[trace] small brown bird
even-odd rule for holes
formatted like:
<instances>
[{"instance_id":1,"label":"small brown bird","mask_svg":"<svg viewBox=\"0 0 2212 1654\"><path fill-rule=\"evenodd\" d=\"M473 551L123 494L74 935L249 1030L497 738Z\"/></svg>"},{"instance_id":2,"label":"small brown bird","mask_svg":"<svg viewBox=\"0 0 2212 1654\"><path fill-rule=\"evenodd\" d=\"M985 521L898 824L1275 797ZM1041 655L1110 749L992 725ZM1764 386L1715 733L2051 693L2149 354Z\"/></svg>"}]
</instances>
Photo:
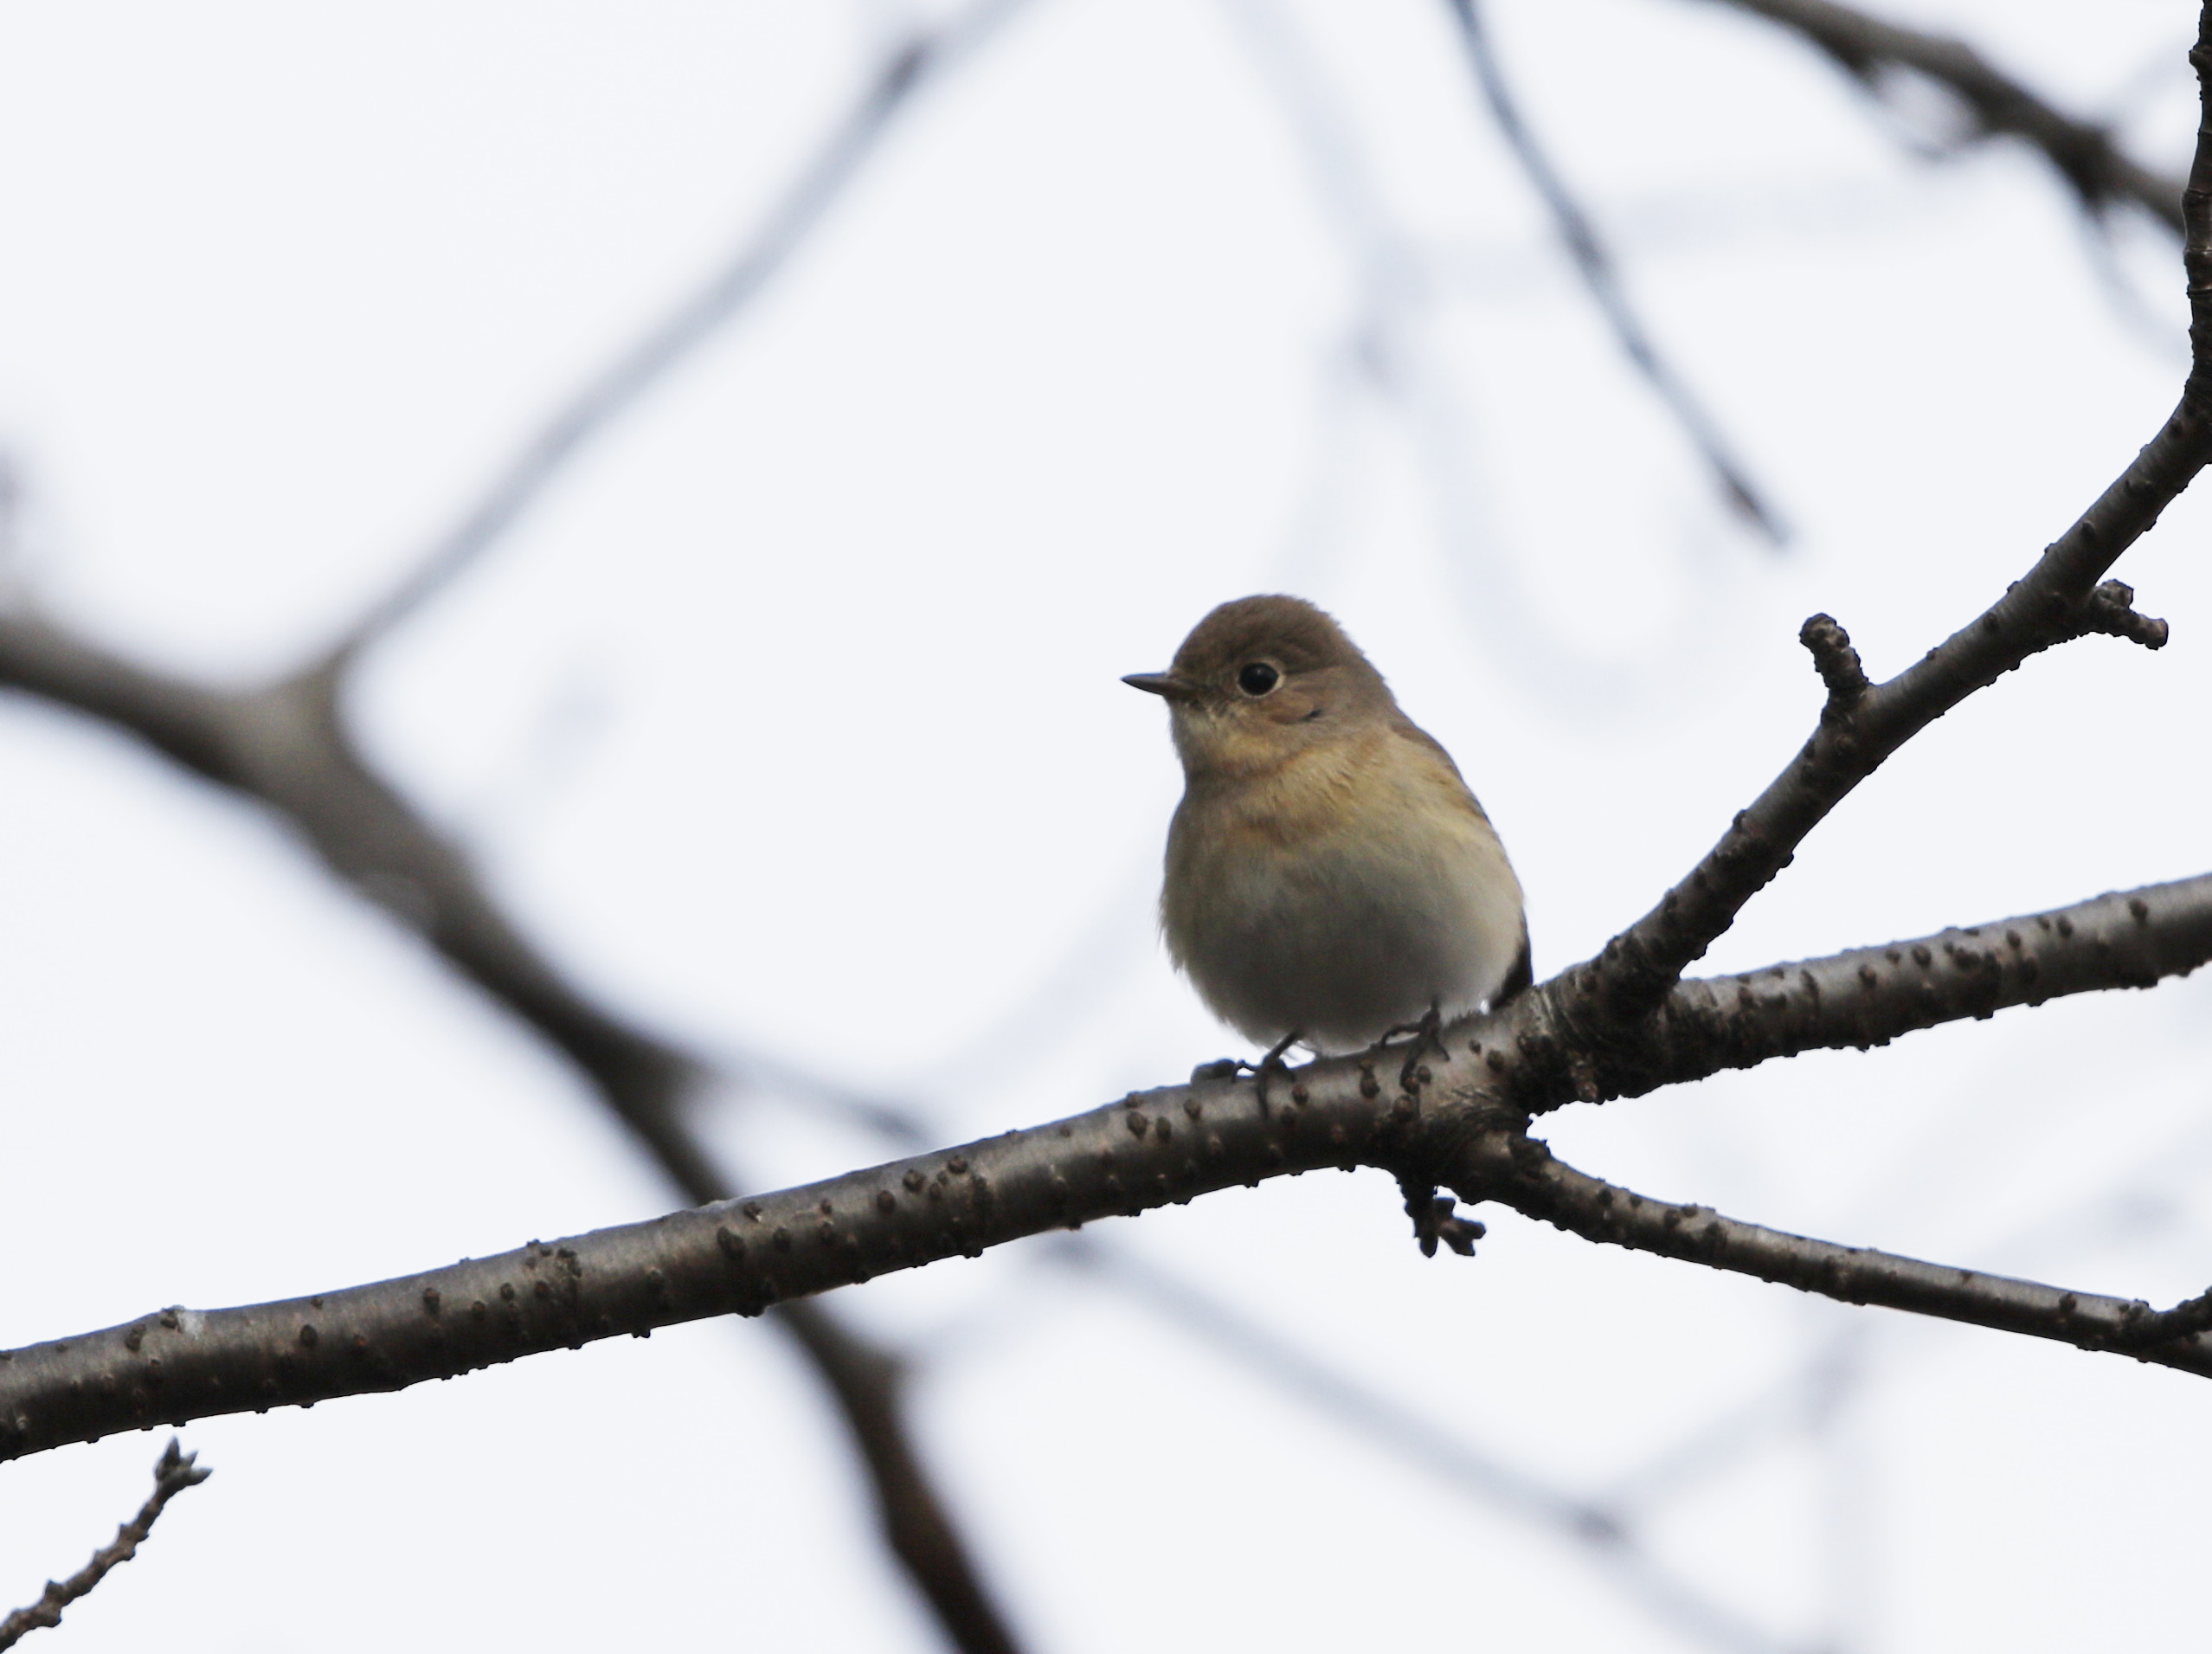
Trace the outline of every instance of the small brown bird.
<instances>
[{"instance_id":1,"label":"small brown bird","mask_svg":"<svg viewBox=\"0 0 2212 1654\"><path fill-rule=\"evenodd\" d=\"M1382 677L1329 615L1296 596L1258 595L1219 606L1182 642L1170 670L1122 680L1167 699L1187 788L1170 826L1161 912L1168 951L1214 1014L1270 1050L1270 1065L1294 1042L1326 1054L1366 1049L1393 1033L1500 1002L1529 984L1532 969L1520 886L1495 832L1445 750L1404 715Z\"/></svg>"}]
</instances>

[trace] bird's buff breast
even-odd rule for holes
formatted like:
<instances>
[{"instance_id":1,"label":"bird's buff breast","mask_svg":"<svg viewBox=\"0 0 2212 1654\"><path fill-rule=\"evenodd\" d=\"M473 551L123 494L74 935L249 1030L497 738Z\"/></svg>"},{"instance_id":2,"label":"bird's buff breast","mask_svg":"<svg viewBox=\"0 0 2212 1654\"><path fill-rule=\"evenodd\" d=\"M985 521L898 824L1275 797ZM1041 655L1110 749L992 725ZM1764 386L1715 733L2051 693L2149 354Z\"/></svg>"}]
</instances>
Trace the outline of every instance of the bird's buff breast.
<instances>
[{"instance_id":1,"label":"bird's buff breast","mask_svg":"<svg viewBox=\"0 0 2212 1654\"><path fill-rule=\"evenodd\" d=\"M1192 788L1179 808L1170 833L1161 919L1170 952L1212 1011L1251 1039L1268 1045L1294 1031L1321 1050L1355 1050L1438 1003L1448 1016L1473 1009L1496 990L1520 949L1520 888L1494 832L1450 766L1415 743L1395 737L1340 749L1315 749L1270 775Z\"/></svg>"}]
</instances>

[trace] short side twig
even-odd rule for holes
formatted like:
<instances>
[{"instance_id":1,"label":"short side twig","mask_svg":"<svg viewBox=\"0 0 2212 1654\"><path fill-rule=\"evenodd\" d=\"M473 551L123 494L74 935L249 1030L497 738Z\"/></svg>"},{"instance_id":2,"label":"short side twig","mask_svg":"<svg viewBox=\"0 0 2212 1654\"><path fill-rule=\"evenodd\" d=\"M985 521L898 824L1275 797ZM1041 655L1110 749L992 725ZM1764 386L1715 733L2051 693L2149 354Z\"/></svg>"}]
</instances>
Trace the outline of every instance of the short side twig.
<instances>
[{"instance_id":1,"label":"short side twig","mask_svg":"<svg viewBox=\"0 0 2212 1654\"><path fill-rule=\"evenodd\" d=\"M183 1490L208 1479L212 1470L196 1466L196 1455L183 1454L174 1437L155 1467L155 1490L132 1520L119 1528L114 1541L94 1554L87 1565L63 1582L48 1582L38 1603L15 1611L0 1622L0 1651L11 1647L29 1631L57 1626L66 1606L91 1593L113 1568L132 1559L170 1499Z\"/></svg>"},{"instance_id":2,"label":"short side twig","mask_svg":"<svg viewBox=\"0 0 2212 1654\"><path fill-rule=\"evenodd\" d=\"M1733 509L1776 545L1786 539L1785 529L1710 415L1662 356L1628 297L1618 270L1594 226L1527 124L1513 96L1475 0L1450 0L1487 106L1522 168L1553 218L1562 241L1591 295L1609 324L1624 354L1665 405L1713 473Z\"/></svg>"},{"instance_id":3,"label":"short side twig","mask_svg":"<svg viewBox=\"0 0 2212 1654\"><path fill-rule=\"evenodd\" d=\"M1871 686L1860 657L1845 630L1832 616L1822 612L1809 618L1800 629L1800 641L1814 657L1816 667L1829 692L1828 714L1832 717L1846 715Z\"/></svg>"}]
</instances>

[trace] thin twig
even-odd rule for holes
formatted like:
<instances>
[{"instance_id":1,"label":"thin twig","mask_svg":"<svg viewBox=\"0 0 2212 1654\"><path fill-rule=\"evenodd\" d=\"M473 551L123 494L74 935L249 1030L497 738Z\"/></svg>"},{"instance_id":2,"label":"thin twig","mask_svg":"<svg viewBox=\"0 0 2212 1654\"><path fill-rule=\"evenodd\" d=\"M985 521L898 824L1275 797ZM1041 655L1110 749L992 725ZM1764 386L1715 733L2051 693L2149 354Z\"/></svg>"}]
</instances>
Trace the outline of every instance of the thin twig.
<instances>
[{"instance_id":1,"label":"thin twig","mask_svg":"<svg viewBox=\"0 0 2212 1654\"><path fill-rule=\"evenodd\" d=\"M1567 252L1627 358L1668 409L1712 472L1733 508L1776 546L1786 541L1787 532L1710 415L1662 355L1630 300L1616 265L1585 212L1525 120L1504 74L1475 0L1450 0L1472 67L1490 111L1522 168L1553 216Z\"/></svg>"},{"instance_id":2,"label":"thin twig","mask_svg":"<svg viewBox=\"0 0 2212 1654\"><path fill-rule=\"evenodd\" d=\"M1723 1216L1708 1207L1660 1201L1584 1174L1559 1161L1542 1143L1521 1136L1479 1151L1453 1184L1465 1200L1493 1199L1589 1239L1690 1261L1856 1304L1870 1304L2071 1344L2086 1350L2122 1352L2212 1377L2212 1350L2200 1335L2211 1320L2184 1306L2168 1324L2143 1304L1802 1236ZM2142 1335L2145 1327L2183 1329L2154 1342Z\"/></svg>"},{"instance_id":3,"label":"thin twig","mask_svg":"<svg viewBox=\"0 0 2212 1654\"><path fill-rule=\"evenodd\" d=\"M2121 202L2136 205L2178 234L2184 232L2181 183L2140 164L2119 149L2105 126L2066 114L2021 82L1997 69L1977 49L1960 39L1884 22L1832 0L1723 0L1727 3L1797 32L1878 98L1885 92L1884 78L1903 69L1936 81L1955 93L1977 124L1979 136L2016 136L2039 151L2074 190L2084 212L2099 222Z\"/></svg>"},{"instance_id":4,"label":"thin twig","mask_svg":"<svg viewBox=\"0 0 2212 1654\"><path fill-rule=\"evenodd\" d=\"M981 0L964 17L936 32L918 33L886 55L861 95L780 199L719 270L581 387L511 459L481 497L440 537L395 589L359 616L322 656L301 669L301 677L341 673L350 660L397 626L481 557L537 503L556 477L644 395L767 286L838 199L921 87L978 47L1024 0Z\"/></svg>"},{"instance_id":5,"label":"thin twig","mask_svg":"<svg viewBox=\"0 0 2212 1654\"><path fill-rule=\"evenodd\" d=\"M1478 647L1499 664L1527 678L1531 688L1553 709L1610 721L1649 699L1655 685L1709 654L1715 614L1707 602L1690 603L1635 665L1561 629L1532 595L1492 524L1485 492L1468 477L1476 431L1448 364L1427 335L1440 293L1431 255L1378 178L1335 63L1282 0L1220 0L1295 141L1322 214L1342 243L1357 295L1355 309L1324 378L1323 424L1339 428L1319 446L1305 519L1325 509L1352 454L1347 442L1354 389L1371 393L1402 429L1407 457L1425 486L1431 530ZM1319 571L1311 557L1299 559L1305 584ZM1311 539L1312 522L1293 537Z\"/></svg>"},{"instance_id":6,"label":"thin twig","mask_svg":"<svg viewBox=\"0 0 2212 1654\"><path fill-rule=\"evenodd\" d=\"M211 1469L196 1467L196 1455L181 1454L179 1442L173 1437L155 1468L155 1490L132 1520L119 1528L114 1541L95 1553L85 1567L62 1582L48 1582L38 1603L14 1611L0 1622L0 1651L11 1647L31 1630L58 1626L65 1607L88 1594L114 1567L132 1559L170 1499L183 1490L203 1482L212 1474Z\"/></svg>"}]
</instances>

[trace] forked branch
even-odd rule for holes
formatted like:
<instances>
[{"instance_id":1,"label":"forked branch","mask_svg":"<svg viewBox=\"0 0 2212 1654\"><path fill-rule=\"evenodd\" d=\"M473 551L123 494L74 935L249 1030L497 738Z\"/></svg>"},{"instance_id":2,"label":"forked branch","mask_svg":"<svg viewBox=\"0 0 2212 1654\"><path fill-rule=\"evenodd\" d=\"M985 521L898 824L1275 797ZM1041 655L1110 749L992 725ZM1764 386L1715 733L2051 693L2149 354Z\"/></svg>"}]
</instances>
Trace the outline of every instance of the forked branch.
<instances>
[{"instance_id":1,"label":"forked branch","mask_svg":"<svg viewBox=\"0 0 2212 1654\"><path fill-rule=\"evenodd\" d=\"M2134 614L2132 589L2118 582L2097 582L2212 459L2212 118L2202 119L2184 205L2184 258L2193 363L2178 403L2158 432L2102 494L1994 605L1896 677L1869 686L1841 627L1827 616L1815 616L1804 633L1831 693L1817 728L1804 746L1692 872L1650 911L1610 941L1596 960L1568 974L1555 988L1571 1020L1588 1024L1630 1022L1656 1007L1682 971L1727 929L1745 903L1788 864L1800 843L1836 804L1903 744L1960 702L2041 651L2092 633L2112 634L2157 648L2166 640L2165 623ZM2191 57L2207 106L2212 107L2212 8L2205 10Z\"/></svg>"},{"instance_id":2,"label":"forked branch","mask_svg":"<svg viewBox=\"0 0 2212 1654\"><path fill-rule=\"evenodd\" d=\"M2047 1288L2021 1311L2020 1284L1738 1227L1707 1254L1668 1239L1690 1208L1596 1233L1598 1214L1630 1198L1565 1172L1525 1132L1531 1112L1581 1097L1615 1095L1816 1047L1854 1046L2031 999L2145 983L2212 961L2212 874L2000 924L1807 963L1772 993L1758 976L1679 984L1662 1015L1596 1058L1566 1047L1522 1005L1457 1029L1394 1096L1395 1063L1333 1059L1296 1071L1287 1100L1263 1110L1250 1080L1200 1082L1140 1093L1080 1116L810 1184L305 1299L203 1313L176 1307L112 1329L16 1350L0 1358L0 1458L158 1422L387 1390L582 1342L723 1313L756 1314L793 1299L1116 1214L1133 1214L1233 1186L1328 1168L1379 1167L1410 1186L1440 1183L1611 1239L1787 1282L1805 1290L2112 1349L2149 1310ZM2192 1332L2129 1352L2212 1377L2212 1335ZM1964 963L1952 939L1970 936L2017 956L2010 964ZM1838 1271L1849 1258L1907 1284L1878 1297L1864 1269ZM1900 962L1891 979L1867 986L1860 969L1871 955ZM1939 1275L1958 1280L1946 1295L1921 1290ZM1865 991L1813 990L1841 977Z\"/></svg>"}]
</instances>

